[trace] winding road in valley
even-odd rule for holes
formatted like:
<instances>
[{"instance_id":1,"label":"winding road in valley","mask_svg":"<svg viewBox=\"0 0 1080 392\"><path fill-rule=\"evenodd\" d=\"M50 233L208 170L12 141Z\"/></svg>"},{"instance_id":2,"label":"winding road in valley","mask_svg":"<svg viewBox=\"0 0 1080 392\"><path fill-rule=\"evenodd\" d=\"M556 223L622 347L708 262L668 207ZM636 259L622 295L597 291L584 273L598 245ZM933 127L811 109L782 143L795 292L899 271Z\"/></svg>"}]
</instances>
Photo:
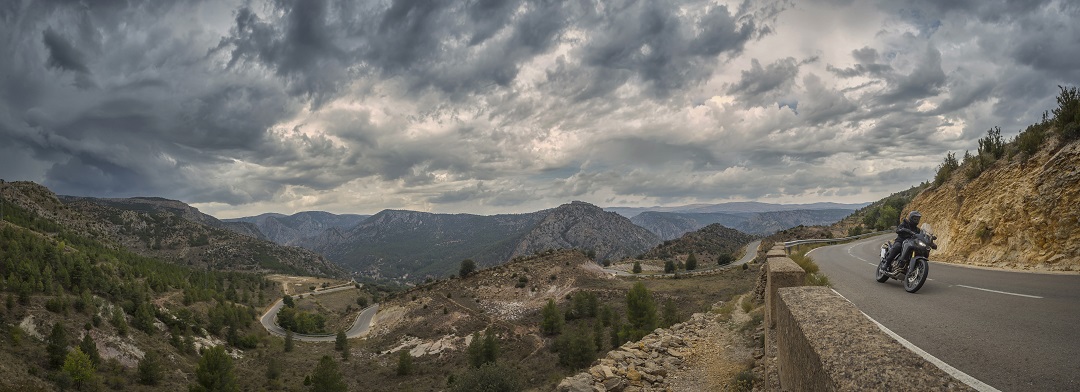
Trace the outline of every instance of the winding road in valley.
<instances>
[{"instance_id":1,"label":"winding road in valley","mask_svg":"<svg viewBox=\"0 0 1080 392\"><path fill-rule=\"evenodd\" d=\"M370 330L374 323L374 317L378 310L378 303L366 308L360 313L350 329L346 333L346 337L350 339L360 337L366 335ZM286 336L286 330L277 324L277 316L284 305L283 299L279 299L260 317L260 322L268 332L274 335L282 337ZM294 339L299 341L320 342L332 342L336 340L335 334L325 335L317 335L293 334ZM307 296L325 294L354 288L353 284L310 293L297 295L297 299Z\"/></svg>"},{"instance_id":2,"label":"winding road in valley","mask_svg":"<svg viewBox=\"0 0 1080 392\"><path fill-rule=\"evenodd\" d=\"M1021 272L986 269L930 262L929 280L917 294L906 294L900 281L892 280L878 284L873 277L879 257L880 245L893 236L885 235L849 243L819 248L808 253L832 282L833 288L869 316L918 348L975 379L973 386L985 391L1080 391L1080 275Z\"/></svg>"}]
</instances>

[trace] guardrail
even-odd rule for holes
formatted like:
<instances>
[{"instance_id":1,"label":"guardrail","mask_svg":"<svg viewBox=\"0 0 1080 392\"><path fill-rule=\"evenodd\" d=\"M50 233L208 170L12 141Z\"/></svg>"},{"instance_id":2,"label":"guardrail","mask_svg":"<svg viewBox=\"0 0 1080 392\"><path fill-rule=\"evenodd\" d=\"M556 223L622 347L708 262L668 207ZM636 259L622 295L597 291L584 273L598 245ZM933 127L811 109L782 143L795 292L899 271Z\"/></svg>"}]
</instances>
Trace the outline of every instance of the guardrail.
<instances>
[{"instance_id":1,"label":"guardrail","mask_svg":"<svg viewBox=\"0 0 1080 392\"><path fill-rule=\"evenodd\" d=\"M785 248L789 248L796 245L815 243L822 243L839 242L853 240L885 234L893 232L888 230L881 231L840 238L824 239L811 239L788 241L783 243Z\"/></svg>"}]
</instances>

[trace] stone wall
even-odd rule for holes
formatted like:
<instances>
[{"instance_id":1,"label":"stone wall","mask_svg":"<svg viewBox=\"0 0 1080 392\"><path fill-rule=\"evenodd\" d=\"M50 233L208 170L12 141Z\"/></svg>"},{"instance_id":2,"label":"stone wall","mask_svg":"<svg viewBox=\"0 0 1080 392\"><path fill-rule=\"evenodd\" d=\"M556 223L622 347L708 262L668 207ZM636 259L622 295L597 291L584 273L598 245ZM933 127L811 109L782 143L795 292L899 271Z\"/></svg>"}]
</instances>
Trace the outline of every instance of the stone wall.
<instances>
[{"instance_id":1,"label":"stone wall","mask_svg":"<svg viewBox=\"0 0 1080 392\"><path fill-rule=\"evenodd\" d=\"M880 390L931 391L970 391L974 390L917 355L886 334L851 303L827 287L791 287L778 290L776 327L777 361L781 389L787 391L857 391Z\"/></svg>"}]
</instances>

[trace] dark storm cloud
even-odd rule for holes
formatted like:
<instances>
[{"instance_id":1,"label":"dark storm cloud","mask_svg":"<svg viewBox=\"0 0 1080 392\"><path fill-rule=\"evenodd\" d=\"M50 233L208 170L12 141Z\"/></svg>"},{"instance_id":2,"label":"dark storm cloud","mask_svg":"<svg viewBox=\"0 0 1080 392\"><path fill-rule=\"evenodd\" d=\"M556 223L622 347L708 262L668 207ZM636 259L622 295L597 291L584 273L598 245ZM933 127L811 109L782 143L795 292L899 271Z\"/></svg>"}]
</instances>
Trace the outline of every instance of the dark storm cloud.
<instances>
[{"instance_id":1,"label":"dark storm cloud","mask_svg":"<svg viewBox=\"0 0 1080 392\"><path fill-rule=\"evenodd\" d=\"M60 69L82 73L87 73L88 69L84 62L84 56L70 43L66 39L50 28L47 28L43 33L43 42L49 52L48 66Z\"/></svg>"},{"instance_id":2,"label":"dark storm cloud","mask_svg":"<svg viewBox=\"0 0 1080 392\"><path fill-rule=\"evenodd\" d=\"M236 11L235 24L229 37L222 39L216 50L232 47L229 66L233 67L242 61L255 61L274 70L276 74L288 82L292 94L305 96L312 99L314 105L319 106L338 92L347 75L348 56L336 43L337 38L328 25L328 3L324 0L305 1L282 1L277 3L278 10L283 16L281 20L269 21L261 19L251 8L246 6Z\"/></svg>"},{"instance_id":3,"label":"dark storm cloud","mask_svg":"<svg viewBox=\"0 0 1080 392\"><path fill-rule=\"evenodd\" d=\"M665 3L632 2L609 2L604 5L612 10L600 17L595 34L580 50L580 56L586 65L616 72L611 76L622 81L626 79L620 72L629 72L642 81L654 96L665 97L673 90L695 84L711 74L705 65L724 52L730 55L738 54L755 32L755 26L752 20L739 24L734 20L726 6L720 5L712 7L695 22L684 20L677 16L678 9Z\"/></svg>"},{"instance_id":4,"label":"dark storm cloud","mask_svg":"<svg viewBox=\"0 0 1080 392\"><path fill-rule=\"evenodd\" d=\"M728 93L737 96L739 100L751 106L770 106L776 104L778 99L789 93L790 88L799 70L799 66L794 58L788 57L763 67L757 59L751 59L751 69L742 72L739 82L728 87Z\"/></svg>"}]
</instances>

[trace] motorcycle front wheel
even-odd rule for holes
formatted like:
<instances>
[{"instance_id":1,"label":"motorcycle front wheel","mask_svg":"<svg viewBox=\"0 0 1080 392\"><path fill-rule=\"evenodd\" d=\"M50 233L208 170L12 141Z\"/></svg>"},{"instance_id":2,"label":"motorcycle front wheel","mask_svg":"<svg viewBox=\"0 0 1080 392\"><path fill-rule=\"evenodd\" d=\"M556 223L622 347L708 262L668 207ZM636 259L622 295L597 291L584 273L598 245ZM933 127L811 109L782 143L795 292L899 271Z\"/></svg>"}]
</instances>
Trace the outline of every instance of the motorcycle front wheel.
<instances>
[{"instance_id":1,"label":"motorcycle front wheel","mask_svg":"<svg viewBox=\"0 0 1080 392\"><path fill-rule=\"evenodd\" d=\"M912 268L907 273L904 279L904 286L906 291L910 293L914 293L921 289L927 278L928 274L928 263L926 259L922 258L916 259Z\"/></svg>"},{"instance_id":2,"label":"motorcycle front wheel","mask_svg":"<svg viewBox=\"0 0 1080 392\"><path fill-rule=\"evenodd\" d=\"M886 260L882 259L875 271L875 278L877 282L882 283L886 282L890 278L885 272L886 264Z\"/></svg>"}]
</instances>

